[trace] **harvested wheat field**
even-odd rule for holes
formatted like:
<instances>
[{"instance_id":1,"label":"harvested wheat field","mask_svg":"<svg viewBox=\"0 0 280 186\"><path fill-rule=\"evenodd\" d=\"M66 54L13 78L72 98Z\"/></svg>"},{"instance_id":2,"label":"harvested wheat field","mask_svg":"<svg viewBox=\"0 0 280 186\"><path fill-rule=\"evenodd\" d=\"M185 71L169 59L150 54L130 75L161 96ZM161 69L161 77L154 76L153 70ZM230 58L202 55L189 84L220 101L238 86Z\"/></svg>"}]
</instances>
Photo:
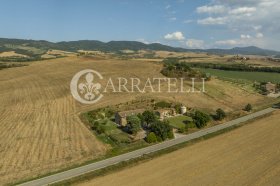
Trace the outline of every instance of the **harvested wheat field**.
<instances>
[{"instance_id":1,"label":"harvested wheat field","mask_svg":"<svg viewBox=\"0 0 280 186\"><path fill-rule=\"evenodd\" d=\"M120 60L94 60L90 58L69 57L64 58L27 63L30 65L24 67L5 69L0 71L0 155L0 183L8 183L48 173L74 164L78 164L94 158L105 153L109 147L100 142L80 120L78 115L82 112L105 106L112 105L140 98L155 97L161 99L169 99L175 101L179 101L189 106L215 109L219 107L223 108L229 111L242 108L248 102L261 104L268 99L249 91L240 89L239 87L216 80L211 81L208 85L210 90L215 89L219 91L211 91L207 94L202 94L198 95L192 94L188 95L182 94L132 94L128 93L106 94L102 100L96 104L92 105L83 105L75 101L71 95L69 85L74 74L81 70L88 69L93 69L98 71L103 75L104 79L110 77L138 77L142 79L149 77L161 77L160 71L162 67L160 64L151 62Z\"/></svg>"},{"instance_id":2,"label":"harvested wheat field","mask_svg":"<svg viewBox=\"0 0 280 186\"><path fill-rule=\"evenodd\" d=\"M76 102L72 97L69 86L73 75L79 71L88 68L97 69L104 73L103 67L105 62L107 68L105 73L114 75L113 69L125 69L127 63L108 61L97 61L81 60L77 58L62 58L64 59L49 60L31 63L25 67L6 69L0 71L0 132L0 154L1 158L0 163L0 183L3 184L33 177L63 168L73 164L77 164L96 157L105 153L108 147L101 143L79 119L79 113L99 107L103 106L131 100L131 95L121 99L110 98L104 99L100 104L92 105L82 105ZM133 74L140 69L147 69L148 64L141 65L140 62L134 70ZM159 69L147 71L147 73L153 73ZM141 73L147 76L151 75L150 74Z\"/></svg>"},{"instance_id":3,"label":"harvested wheat field","mask_svg":"<svg viewBox=\"0 0 280 186\"><path fill-rule=\"evenodd\" d=\"M21 54L19 54L14 51L11 51L7 52L0 52L0 57L28 57L28 56Z\"/></svg>"},{"instance_id":4,"label":"harvested wheat field","mask_svg":"<svg viewBox=\"0 0 280 186\"><path fill-rule=\"evenodd\" d=\"M280 117L279 111L268 117L260 119L242 127L232 131L198 143L193 145L162 156L130 168L125 169L121 171L91 180L89 182L81 183L82 186L93 185L103 186L110 185L122 186L127 185L205 185L278 185L280 182L280 137L279 133L280 127L279 123Z\"/></svg>"}]
</instances>

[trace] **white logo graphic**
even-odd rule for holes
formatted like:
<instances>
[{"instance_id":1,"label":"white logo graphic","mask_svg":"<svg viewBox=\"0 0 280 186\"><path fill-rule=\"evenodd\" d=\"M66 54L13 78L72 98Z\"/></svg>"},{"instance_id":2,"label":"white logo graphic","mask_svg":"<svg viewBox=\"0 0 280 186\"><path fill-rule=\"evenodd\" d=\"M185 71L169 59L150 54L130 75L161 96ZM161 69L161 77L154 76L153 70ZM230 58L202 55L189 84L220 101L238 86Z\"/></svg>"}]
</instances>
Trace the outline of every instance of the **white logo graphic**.
<instances>
[{"instance_id":1,"label":"white logo graphic","mask_svg":"<svg viewBox=\"0 0 280 186\"><path fill-rule=\"evenodd\" d=\"M102 75L96 71L90 69L86 69L79 72L75 74L71 81L70 85L70 89L72 94L75 99L81 103L86 104L93 104L100 100L103 96L100 91L101 87L101 83L94 83L94 81L99 81L95 79L95 77L99 78L99 80L103 79Z\"/></svg>"},{"instance_id":2,"label":"white logo graphic","mask_svg":"<svg viewBox=\"0 0 280 186\"><path fill-rule=\"evenodd\" d=\"M109 77L106 81L107 81L106 86L101 87L100 80L105 83L101 74L96 71L90 69L86 69L79 72L75 74L71 81L70 85L70 89L72 94L74 98L81 103L86 104L93 104L99 101L103 96L102 92L103 94L112 93L163 93L161 92L170 93L186 94L189 93L205 93L205 78L201 78L200 87L201 85L202 89L195 86L195 82L196 78L190 78L187 83L184 83L184 78L176 79L178 78L148 78L142 82L140 78L129 78L121 77L113 78Z\"/></svg>"}]
</instances>

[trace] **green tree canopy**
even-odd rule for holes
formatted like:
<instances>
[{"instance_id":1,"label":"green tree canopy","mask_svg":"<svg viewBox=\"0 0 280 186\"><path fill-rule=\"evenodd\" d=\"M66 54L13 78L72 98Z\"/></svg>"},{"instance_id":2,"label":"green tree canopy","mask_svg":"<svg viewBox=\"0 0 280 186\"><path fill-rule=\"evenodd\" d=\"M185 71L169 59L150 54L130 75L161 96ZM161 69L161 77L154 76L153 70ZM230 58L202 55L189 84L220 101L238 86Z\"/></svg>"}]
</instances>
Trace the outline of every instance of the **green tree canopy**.
<instances>
[{"instance_id":1,"label":"green tree canopy","mask_svg":"<svg viewBox=\"0 0 280 186\"><path fill-rule=\"evenodd\" d=\"M150 127L151 132L154 132L156 135L157 136L161 138L162 140L166 140L168 138L172 138L174 137L173 133L172 128L169 124L170 123L166 120L162 121L158 120L154 122L153 122Z\"/></svg>"},{"instance_id":2,"label":"green tree canopy","mask_svg":"<svg viewBox=\"0 0 280 186\"><path fill-rule=\"evenodd\" d=\"M202 128L208 124L206 123L210 121L210 116L207 114L200 111L196 111L193 117L194 122L198 128Z\"/></svg>"},{"instance_id":3,"label":"green tree canopy","mask_svg":"<svg viewBox=\"0 0 280 186\"><path fill-rule=\"evenodd\" d=\"M131 115L133 116L128 116L127 119L127 128L130 133L135 134L141 129L141 120L135 115Z\"/></svg>"},{"instance_id":4,"label":"green tree canopy","mask_svg":"<svg viewBox=\"0 0 280 186\"><path fill-rule=\"evenodd\" d=\"M157 117L154 112L147 110L148 111L144 111L142 115L143 116L142 120L143 118L144 123L148 126L152 123L156 121L157 119Z\"/></svg>"},{"instance_id":5,"label":"green tree canopy","mask_svg":"<svg viewBox=\"0 0 280 186\"><path fill-rule=\"evenodd\" d=\"M157 142L157 138L154 132L150 132L146 138L146 141L149 143L153 143Z\"/></svg>"},{"instance_id":6,"label":"green tree canopy","mask_svg":"<svg viewBox=\"0 0 280 186\"><path fill-rule=\"evenodd\" d=\"M222 120L226 117L226 113L223 111L225 110L223 110L220 108L216 110L216 112L215 119L218 120Z\"/></svg>"},{"instance_id":7,"label":"green tree canopy","mask_svg":"<svg viewBox=\"0 0 280 186\"><path fill-rule=\"evenodd\" d=\"M252 109L252 105L251 104L247 104L244 109L245 111L250 112Z\"/></svg>"}]
</instances>

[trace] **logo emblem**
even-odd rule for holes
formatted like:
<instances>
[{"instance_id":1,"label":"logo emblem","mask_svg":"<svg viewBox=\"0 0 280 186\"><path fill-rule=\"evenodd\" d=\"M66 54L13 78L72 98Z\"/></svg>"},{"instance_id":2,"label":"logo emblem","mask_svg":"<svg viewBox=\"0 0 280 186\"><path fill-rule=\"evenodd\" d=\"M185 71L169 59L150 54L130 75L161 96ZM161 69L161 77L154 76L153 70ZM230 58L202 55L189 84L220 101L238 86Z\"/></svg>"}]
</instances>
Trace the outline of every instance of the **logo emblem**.
<instances>
[{"instance_id":1,"label":"logo emblem","mask_svg":"<svg viewBox=\"0 0 280 186\"><path fill-rule=\"evenodd\" d=\"M70 88L72 95L75 99L81 103L86 104L93 104L99 101L103 96L100 91L101 87L101 83L95 83L95 81L102 80L103 78L101 74L96 71L90 69L86 69L79 72L74 75L72 79L70 84Z\"/></svg>"}]
</instances>

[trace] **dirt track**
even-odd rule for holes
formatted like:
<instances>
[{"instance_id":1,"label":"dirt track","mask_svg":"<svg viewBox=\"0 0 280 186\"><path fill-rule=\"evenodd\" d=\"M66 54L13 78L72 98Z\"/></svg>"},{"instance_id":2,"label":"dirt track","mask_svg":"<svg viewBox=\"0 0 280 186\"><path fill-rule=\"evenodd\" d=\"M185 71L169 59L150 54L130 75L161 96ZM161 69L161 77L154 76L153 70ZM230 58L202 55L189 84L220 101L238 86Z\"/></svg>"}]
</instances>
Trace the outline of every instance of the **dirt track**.
<instances>
[{"instance_id":1,"label":"dirt track","mask_svg":"<svg viewBox=\"0 0 280 186\"><path fill-rule=\"evenodd\" d=\"M141 164L103 177L99 177L88 182L79 184L83 186L92 185L114 185L118 186L129 185L216 185L276 185L280 183L280 137L279 133L280 127L279 123L280 117L280 111L267 118L264 118L230 132L171 153L162 156Z\"/></svg>"}]
</instances>

